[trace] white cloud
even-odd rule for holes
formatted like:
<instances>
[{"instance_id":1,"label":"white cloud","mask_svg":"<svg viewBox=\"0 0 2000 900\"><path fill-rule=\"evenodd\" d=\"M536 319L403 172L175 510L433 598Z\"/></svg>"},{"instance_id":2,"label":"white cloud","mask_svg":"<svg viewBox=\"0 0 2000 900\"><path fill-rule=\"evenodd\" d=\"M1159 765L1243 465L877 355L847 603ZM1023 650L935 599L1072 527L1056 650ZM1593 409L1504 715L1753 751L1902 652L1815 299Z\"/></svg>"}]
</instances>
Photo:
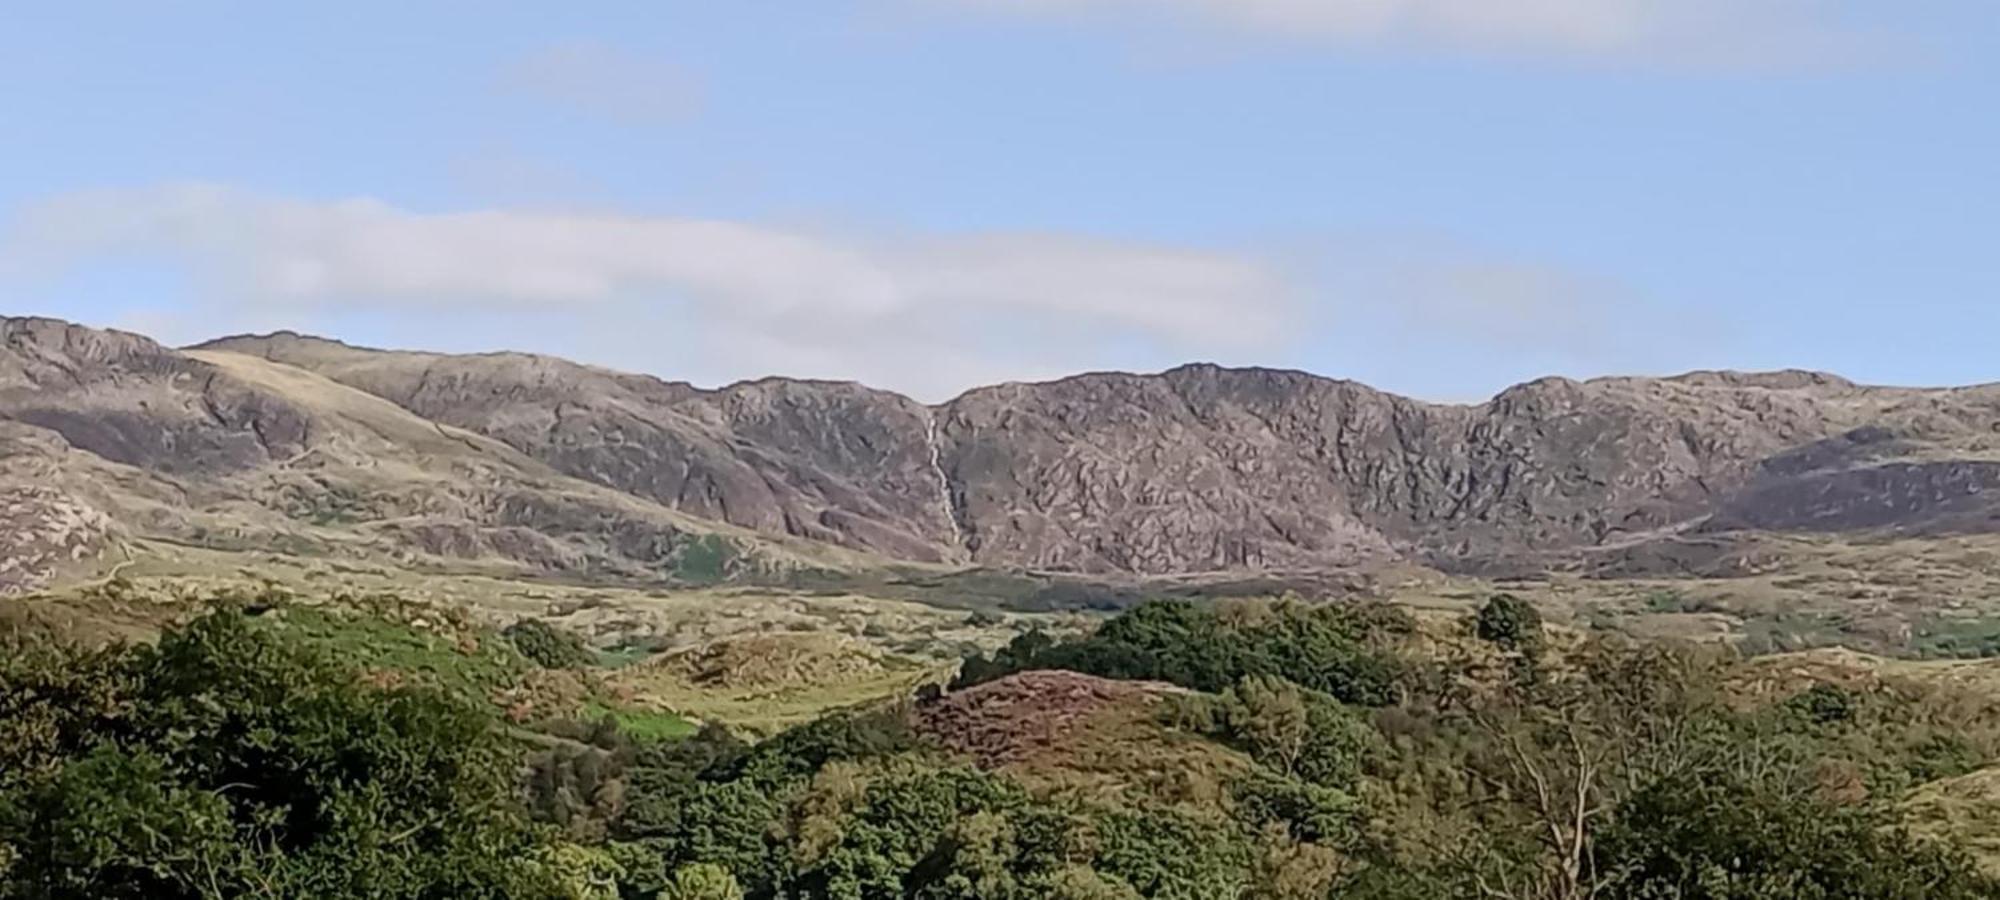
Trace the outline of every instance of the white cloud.
<instances>
[{"instance_id":1,"label":"white cloud","mask_svg":"<svg viewBox=\"0 0 2000 900\"><path fill-rule=\"evenodd\" d=\"M1833 0L917 0L930 5L1030 16L1099 17L1147 26L1167 17L1199 26L1220 25L1256 33L1311 40L1432 47L1456 50L1546 54L1585 58L1733 65L1785 65L1839 53L1843 39L1827 24Z\"/></svg>"},{"instance_id":2,"label":"white cloud","mask_svg":"<svg viewBox=\"0 0 2000 900\"><path fill-rule=\"evenodd\" d=\"M682 119L700 110L703 93L699 79L691 72L671 63L630 53L612 46L593 42L569 42L549 46L511 62L499 75L502 90L628 124L652 124Z\"/></svg>"},{"instance_id":3,"label":"white cloud","mask_svg":"<svg viewBox=\"0 0 2000 900\"><path fill-rule=\"evenodd\" d=\"M218 333L245 319L266 323L287 308L302 320L344 313L417 317L514 315L539 324L510 342L544 348L551 327L574 339L617 348L620 363L670 375L685 375L689 358L711 379L774 373L855 378L933 398L982 380L1099 366L1125 347L1139 363L1270 350L1287 342L1295 288L1282 273L1259 261L1223 253L1050 234L931 236L896 241L826 234L732 221L529 211L416 212L368 199L319 202L274 198L211 185L74 193L45 202L21 214L0 258L52 273L119 258L162 259L187 273L229 320L211 324ZM634 357L645 347L663 348L650 365Z\"/></svg>"}]
</instances>

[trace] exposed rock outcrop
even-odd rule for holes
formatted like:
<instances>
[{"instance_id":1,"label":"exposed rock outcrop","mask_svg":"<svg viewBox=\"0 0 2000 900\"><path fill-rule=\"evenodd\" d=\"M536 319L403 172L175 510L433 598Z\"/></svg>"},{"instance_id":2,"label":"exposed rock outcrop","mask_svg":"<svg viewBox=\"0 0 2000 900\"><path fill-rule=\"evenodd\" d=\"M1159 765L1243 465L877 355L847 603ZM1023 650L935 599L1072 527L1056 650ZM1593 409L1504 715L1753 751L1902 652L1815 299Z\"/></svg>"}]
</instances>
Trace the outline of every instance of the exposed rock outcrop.
<instances>
[{"instance_id":1,"label":"exposed rock outcrop","mask_svg":"<svg viewBox=\"0 0 2000 900\"><path fill-rule=\"evenodd\" d=\"M708 581L805 562L747 532L706 521L596 483L569 477L499 442L421 417L387 400L297 368L235 354L173 351L142 337L48 320L0 318L0 495L5 539L0 558L11 574L44 569L43 556L90 553L99 519L115 522L130 534L225 550L383 558L402 563L465 562L538 571ZM6 581L26 583L29 576L8 574Z\"/></svg>"},{"instance_id":2,"label":"exposed rock outcrop","mask_svg":"<svg viewBox=\"0 0 2000 900\"><path fill-rule=\"evenodd\" d=\"M745 528L843 544L892 557L1081 571L1156 574L1239 568L1316 569L1400 557L1471 570L1636 543L1686 530L1990 529L1990 460L1999 460L2000 389L1917 390L1863 387L1820 372L1700 372L1672 378L1543 379L1508 389L1483 405L1432 405L1300 372L1190 365L1157 375L1096 374L976 389L935 408L852 384L769 379L710 390L521 354L462 356L374 351L294 334L225 339L207 346L310 369L447 423L497 439L570 475Z\"/></svg>"},{"instance_id":3,"label":"exposed rock outcrop","mask_svg":"<svg viewBox=\"0 0 2000 900\"><path fill-rule=\"evenodd\" d=\"M1943 534L2000 530L2000 387L1928 390L1865 387L1815 372L1695 373L1673 378L1539 379L1476 405L1428 404L1301 372L1191 365L1155 375L1088 374L1046 383L986 386L934 407L851 383L767 379L710 390L525 354L447 355L377 351L292 334L231 338L181 352L133 335L41 319L0 320L0 488L54 490L34 507L93 509L129 532L219 547L527 567L533 571L707 580L852 559L833 544L875 559L1148 575L1235 570L1306 571L1398 560L1501 573L1574 563L1591 572L1739 571L1765 565L1730 536L1766 532Z\"/></svg>"}]
</instances>

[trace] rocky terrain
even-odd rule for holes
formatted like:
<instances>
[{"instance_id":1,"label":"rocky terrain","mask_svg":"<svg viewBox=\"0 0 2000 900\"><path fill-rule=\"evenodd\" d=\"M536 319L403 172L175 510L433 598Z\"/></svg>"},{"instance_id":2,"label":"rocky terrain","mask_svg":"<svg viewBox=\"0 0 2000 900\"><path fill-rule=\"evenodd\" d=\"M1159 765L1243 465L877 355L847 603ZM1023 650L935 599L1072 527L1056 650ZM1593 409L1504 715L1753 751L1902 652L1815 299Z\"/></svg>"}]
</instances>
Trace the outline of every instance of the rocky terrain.
<instances>
[{"instance_id":1,"label":"rocky terrain","mask_svg":"<svg viewBox=\"0 0 2000 900\"><path fill-rule=\"evenodd\" d=\"M1697 373L1671 378L1544 379L1515 387L1480 405L1432 405L1305 373L1192 365L1156 375L1088 374L1048 383L981 387L937 407L852 384L767 379L710 390L517 353L461 356L379 351L285 333L213 341L202 352L246 355L312 371L437 421L491 438L569 475L692 514L760 532L830 542L902 560L1146 575L1237 569L1306 570L1405 558L1460 571L1492 571L1590 560L1601 569L1644 572L1690 555L1729 555L1733 535L1756 532L1944 534L1995 531L2000 464L2000 387L1929 390L1865 387L1819 373Z\"/></svg>"},{"instance_id":2,"label":"rocky terrain","mask_svg":"<svg viewBox=\"0 0 2000 900\"><path fill-rule=\"evenodd\" d=\"M138 336L34 319L0 319L0 513L7 525L7 583L21 588L40 582L61 563L118 556L108 546L128 538L211 548L388 561L403 565L492 567L514 571L714 580L740 573L818 564L776 543L558 472L496 441L421 418L381 399L303 370L240 355L175 351Z\"/></svg>"},{"instance_id":3,"label":"rocky terrain","mask_svg":"<svg viewBox=\"0 0 2000 900\"><path fill-rule=\"evenodd\" d=\"M1429 404L1306 373L1193 365L1153 375L1103 373L977 389L937 406L852 384L772 379L708 389L524 354L447 355L373 350L293 334L229 338L187 349L45 319L0 319L0 638L87 648L147 641L221 605L352 665L374 689L429 681L489 700L514 736L535 735L528 768L573 835L601 837L647 780L603 767L638 755L598 739L656 742L729 732L752 739L829 721L858 745L907 733L931 750L892 766L828 764L809 781L851 794L865 772L923 774L939 749L964 762L934 783L1003 777L1008 790L1102 810L1097 828L1122 828L1182 813L1217 826L1189 846L1239 846L1215 871L1275 858L1328 874L1342 857L1273 840L1269 807L1361 797L1388 835L1433 828L1459 839L1464 792L1464 735L1423 718L1449 706L1433 698L1393 701L1383 714L1324 720L1335 699L1244 680L1252 663L1298 678L1379 646L1331 626L1271 628L1292 609L1353 616L1337 599L1387 602L1365 620L1413 660L1403 691L1501 683L1520 669L1471 624L1503 592L1547 618L1536 673L1583 666L1597 633L1735 644L1725 682L1705 664L1659 668L1680 687L1646 697L1732 697L1789 710L1801 696L1852 722L1777 736L1818 741L1811 782L1838 804L1874 803L1875 820L1962 842L1998 873L1993 687L2000 632L2000 386L1926 390L1863 386L1808 372L1532 381L1479 404ZM1315 798L1294 750L1257 744L1266 712L1352 750L1363 727L1390 775ZM1181 680L1178 685L1031 668L965 680L967 671L1048 640L1079 648L1119 632L1094 672ZM531 621L573 637L574 661L549 668L513 630ZM1243 668L1222 674L1124 668L1168 654ZM1590 712L1659 712L1608 692ZM1122 632L1103 616L1156 599L1217 601L1124 611ZM893 729L852 731L861 711L894 715ZM776 805L759 835L808 815ZM1642 731L1606 731L1606 759ZM1314 777L1363 778L1328 762Z\"/></svg>"},{"instance_id":4,"label":"rocky terrain","mask_svg":"<svg viewBox=\"0 0 2000 900\"><path fill-rule=\"evenodd\" d=\"M75 502L58 491L26 485L0 490L0 596L40 588L64 568L97 562L105 549L110 522L103 513Z\"/></svg>"},{"instance_id":5,"label":"rocky terrain","mask_svg":"<svg viewBox=\"0 0 2000 900\"><path fill-rule=\"evenodd\" d=\"M1819 373L1697 373L1671 378L1546 379L1508 389L1483 405L1433 405L1306 373L1193 365L1155 375L1089 374L1047 383L986 386L934 407L854 384L768 379L711 390L525 354L446 355L372 350L284 332L171 350L143 337L42 319L0 319L0 510L9 519L6 585L19 591L65 568L115 565L122 540L156 540L196 547L580 577L700 582L905 565L1034 570L1120 577L1219 572L1307 572L1403 563L1487 575L1567 569L1603 576L1736 575L1763 567L1772 535L1925 538L2000 532L2000 386L1929 390L1865 387Z\"/></svg>"},{"instance_id":6,"label":"rocky terrain","mask_svg":"<svg viewBox=\"0 0 2000 900\"><path fill-rule=\"evenodd\" d=\"M943 472L933 463L932 410L902 396L849 384L765 380L714 391L542 357L512 353L458 356L370 351L314 338L282 335L223 339L203 346L208 350L250 355L309 370L391 401L421 416L489 436L567 473L700 516L759 530L847 544L906 559L944 560L962 556Z\"/></svg>"}]
</instances>

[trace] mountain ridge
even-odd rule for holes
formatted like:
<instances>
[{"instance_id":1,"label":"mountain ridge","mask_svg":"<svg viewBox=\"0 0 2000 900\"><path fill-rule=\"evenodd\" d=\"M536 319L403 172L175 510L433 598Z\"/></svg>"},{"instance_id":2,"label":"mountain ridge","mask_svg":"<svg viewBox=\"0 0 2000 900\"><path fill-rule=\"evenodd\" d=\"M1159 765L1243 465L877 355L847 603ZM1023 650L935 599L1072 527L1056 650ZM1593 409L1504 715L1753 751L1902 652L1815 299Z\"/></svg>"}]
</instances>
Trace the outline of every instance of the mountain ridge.
<instances>
[{"instance_id":1,"label":"mountain ridge","mask_svg":"<svg viewBox=\"0 0 2000 900\"><path fill-rule=\"evenodd\" d=\"M708 578L740 570L813 565L811 555L721 523L712 523L561 473L488 437L416 416L385 398L338 384L316 373L239 354L171 350L137 334L97 331L55 320L0 319L0 483L18 519L43 522L108 523L81 537L44 536L28 546L17 530L0 543L0 557L42 560L44 570L109 552L124 539L154 540L209 549L387 561L402 566L496 566L514 571L636 577L682 575L691 558ZM17 591L54 577L43 572L13 578Z\"/></svg>"},{"instance_id":2,"label":"mountain ridge","mask_svg":"<svg viewBox=\"0 0 2000 900\"><path fill-rule=\"evenodd\" d=\"M1772 387L1802 384L1864 389L1926 391L1968 390L2000 386L2000 381L1930 386L1856 382L1832 371L1797 367L1769 369L1726 369L1700 368L1658 375L1610 374L1584 377L1550 374L1503 386L1484 399L1452 400L1428 399L1385 389L1354 379L1289 366L1233 365L1194 359L1156 370L1093 369L1042 379L1008 380L972 386L938 402L926 402L894 389L876 387L854 379L777 375L752 376L709 387L646 372L630 371L592 363L577 362L558 355L506 349L452 352L414 348L380 347L292 329L277 329L269 331L233 333L182 346L182 350L222 349L284 341L326 345L363 353L417 355L439 358L525 358L555 360L620 376L649 379L706 393L720 393L735 388L773 382L856 387L897 396L932 408L948 406L972 392L1009 387L1039 387L1104 377L1159 378L1186 370L1208 370L1252 374L1296 375L1325 382L1358 386L1425 405L1441 407L1479 407L1511 391L1545 382L1587 385L1639 381L1694 383L1713 382Z\"/></svg>"},{"instance_id":3,"label":"mountain ridge","mask_svg":"<svg viewBox=\"0 0 2000 900\"><path fill-rule=\"evenodd\" d=\"M1215 568L1340 565L1409 553L1414 544L1428 558L1520 555L1529 543L1600 544L1610 535L1676 527L1715 511L1697 502L1711 479L1747 481L1752 463L1889 417L1906 430L1926 424L1898 405L1946 397L1985 399L1993 386L1930 390L1862 385L1822 372L1701 370L1668 377L1543 378L1507 388L1481 404L1442 404L1402 397L1361 383L1290 369L1191 363L1153 374L1094 372L1052 380L980 386L935 405L855 383L765 378L709 389L656 380L668 407L641 414L655 423L690 414L758 460L759 480L802 488L769 499L783 513L743 514L725 502L695 503L697 513L755 527L856 544L903 557L1054 568L1159 573ZM1618 521L1580 522L1511 540L1487 540L1475 526L1442 536L1416 519L1480 518L1481 490L1507 495L1518 472L1504 461L1508 453L1563 425L1582 428L1577 440L1559 439L1524 474L1548 477L1557 456L1608 456L1640 446L1653 456L1624 465L1616 476L1634 480ZM814 439L858 424L905 448L882 486L830 485L825 457L785 460ZM1215 510L1201 479L1243 464L1260 472L1358 464L1341 485L1319 484L1300 499L1246 492ZM593 454L516 434L508 443L563 468L677 505L688 501L600 467ZM216 346L337 372L339 365L301 348L347 348L336 341L243 338ZM425 354L428 372L440 364L489 389L519 390L521 373L483 370L497 358ZM829 395L873 408L837 422L824 419L773 429L764 414L822 403ZM940 441L948 516L928 515L916 507L929 485L912 459L931 456L929 441ZM1121 480L1146 453L1161 457L1148 487L1129 496L1092 500L1092 490ZM1361 428L1403 473L1384 479L1381 459L1348 460L1337 435ZM1047 444L1024 458L1018 441L994 440L996 432L1020 435L1026 409L1043 425ZM1386 492L1401 481L1407 493L1445 496L1445 506L1413 495L1398 521L1382 521ZM396 351L368 351L374 363L346 362L357 385L379 378ZM1224 444L1192 472L1169 457L1204 440ZM421 414L451 417L464 397L402 400ZM1422 475L1423 461L1476 452L1487 460ZM687 458L670 438L661 453L623 452L651 465ZM1671 458L1684 472L1646 484L1644 469ZM1139 507L1140 516L1093 516L1091 506ZM456 424L500 434L492 420L465 413ZM1153 433L1114 435L1115 453L1096 434L1130 425ZM1699 460L1719 454L1731 458L1714 473ZM1107 545L1103 532L1124 532L1134 539ZM556 418L591 415L557 405ZM1080 519L1099 528L1067 528L1064 519ZM1961 421L1936 430L1966 432Z\"/></svg>"},{"instance_id":4,"label":"mountain ridge","mask_svg":"<svg viewBox=\"0 0 2000 900\"><path fill-rule=\"evenodd\" d=\"M606 534L675 516L677 533L720 533L751 557L756 541L796 541L884 561L1145 576L1240 570L1305 571L1412 561L1449 570L1650 565L1675 556L1683 537L1724 555L1739 535L1759 533L1931 534L2000 532L2000 385L1937 389L1864 386L1825 372L1704 370L1666 377L1543 378L1513 386L1481 404L1436 404L1298 370L1191 363L1153 374L1099 373L978 387L937 405L852 382L765 378L706 388L529 353L448 354L366 348L294 332L222 337L177 352L138 336L40 319L0 319L0 419L153 476L230 480L237 469L311 494L315 440L345 441L336 494L358 489L368 534L418 527L467 553L492 554L493 528L523 529L504 541L516 545L546 526L599 549L560 555L571 565L640 573L680 551L632 546L610 553L567 512L556 525L514 512L479 512L522 489L544 506L581 503ZM400 435L419 427L493 442L494 452L421 449L368 431L343 390L393 405ZM368 470L387 463L437 494L398 492ZM216 378L236 358L260 360L259 378ZM436 496L443 512L405 509L407 496Z\"/></svg>"}]
</instances>

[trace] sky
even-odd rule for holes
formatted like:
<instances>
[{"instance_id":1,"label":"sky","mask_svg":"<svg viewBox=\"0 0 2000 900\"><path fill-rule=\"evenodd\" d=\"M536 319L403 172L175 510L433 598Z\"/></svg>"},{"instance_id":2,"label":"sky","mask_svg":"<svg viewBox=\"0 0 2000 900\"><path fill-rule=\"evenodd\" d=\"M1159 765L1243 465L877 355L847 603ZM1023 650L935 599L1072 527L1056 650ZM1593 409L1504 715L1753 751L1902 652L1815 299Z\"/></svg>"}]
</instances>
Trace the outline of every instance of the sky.
<instances>
[{"instance_id":1,"label":"sky","mask_svg":"<svg viewBox=\"0 0 2000 900\"><path fill-rule=\"evenodd\" d=\"M290 329L375 346L455 351L530 350L707 385L772 374L856 380L936 401L978 384L1107 369L1153 371L1192 361L1299 368L1433 400L1472 401L1539 375L1664 374L1700 368L1831 370L1865 382L1934 385L2000 381L2000 16L1979 0L779 0L525 3L96 3L13 4L0 31L0 314L37 314L138 331L176 345L230 333Z\"/></svg>"}]
</instances>

